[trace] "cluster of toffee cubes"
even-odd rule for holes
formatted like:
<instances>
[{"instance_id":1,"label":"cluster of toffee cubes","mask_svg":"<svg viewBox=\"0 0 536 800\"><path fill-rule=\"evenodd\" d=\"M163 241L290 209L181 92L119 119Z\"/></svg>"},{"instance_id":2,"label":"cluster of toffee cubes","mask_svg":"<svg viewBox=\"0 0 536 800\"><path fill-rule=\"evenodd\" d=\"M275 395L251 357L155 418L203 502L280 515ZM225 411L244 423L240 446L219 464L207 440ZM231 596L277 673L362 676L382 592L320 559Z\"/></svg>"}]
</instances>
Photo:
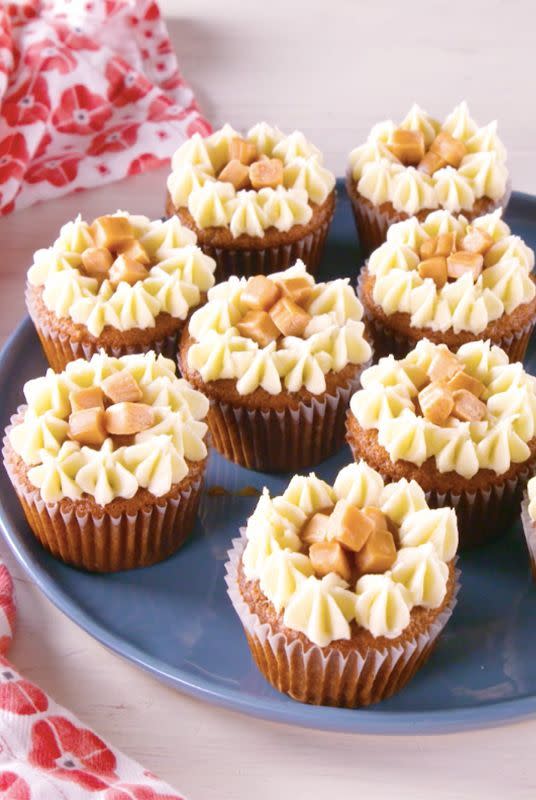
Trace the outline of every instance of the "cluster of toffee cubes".
<instances>
[{"instance_id":1,"label":"cluster of toffee cubes","mask_svg":"<svg viewBox=\"0 0 536 800\"><path fill-rule=\"evenodd\" d=\"M71 392L69 398L71 406L71 412L68 422L68 437L83 446L99 448L108 437L130 437L154 425L154 412L152 407L142 402L142 391L130 372L123 370L109 376L102 381L101 385L85 388ZM119 439L120 443L125 443L123 439Z\"/></svg>"},{"instance_id":2,"label":"cluster of toffee cubes","mask_svg":"<svg viewBox=\"0 0 536 800\"><path fill-rule=\"evenodd\" d=\"M315 513L305 524L300 533L300 538L308 549L308 554L317 577L323 577L333 571L350 584L364 574L382 573L390 569L396 558L397 549L395 541L397 534L394 524L376 506L369 506L361 509L344 499L338 501L333 508Z\"/></svg>"},{"instance_id":3,"label":"cluster of toffee cubes","mask_svg":"<svg viewBox=\"0 0 536 800\"><path fill-rule=\"evenodd\" d=\"M304 277L297 276L275 281L262 275L251 277L241 295L241 302L248 309L236 326L241 335L254 341L262 348L282 337L289 336L303 337L312 318L304 307L311 298L312 287Z\"/></svg>"},{"instance_id":4,"label":"cluster of toffee cubes","mask_svg":"<svg viewBox=\"0 0 536 800\"><path fill-rule=\"evenodd\" d=\"M229 150L229 160L223 167L218 175L218 179L232 184L237 191L245 189L259 190L265 188L275 188L283 183L283 162L276 158L269 158L265 155L259 155L255 143L236 137L231 140Z\"/></svg>"},{"instance_id":5,"label":"cluster of toffee cubes","mask_svg":"<svg viewBox=\"0 0 536 800\"><path fill-rule=\"evenodd\" d=\"M81 268L85 274L100 281L108 280L114 285L125 282L131 285L148 277L149 273L150 259L145 249L139 240L135 237L131 223L127 217L117 216L103 216L94 220L90 228L96 246L87 248L81 253Z\"/></svg>"},{"instance_id":6,"label":"cluster of toffee cubes","mask_svg":"<svg viewBox=\"0 0 536 800\"><path fill-rule=\"evenodd\" d=\"M487 413L487 406L480 398L486 388L482 382L465 372L464 366L455 355L446 349L438 351L432 360L426 375L427 384L420 391L417 398L418 406L423 417L433 423L442 426L446 424L451 417L467 422L477 422L483 420Z\"/></svg>"},{"instance_id":7,"label":"cluster of toffee cubes","mask_svg":"<svg viewBox=\"0 0 536 800\"><path fill-rule=\"evenodd\" d=\"M488 233L474 226L468 226L464 235L459 237L453 232L445 233L429 239L422 243L419 250L420 261L417 268L420 276L424 278L432 278L439 290L450 280L455 281L467 272L471 273L475 282L484 268L484 257L486 253L493 244L493 239Z\"/></svg>"},{"instance_id":8,"label":"cluster of toffee cubes","mask_svg":"<svg viewBox=\"0 0 536 800\"><path fill-rule=\"evenodd\" d=\"M466 145L462 141L455 138L445 131L441 131L432 142L427 152L423 132L398 128L393 133L386 146L399 162L405 166L415 166L421 171L430 176L438 170L447 166L458 168L467 152Z\"/></svg>"}]
</instances>

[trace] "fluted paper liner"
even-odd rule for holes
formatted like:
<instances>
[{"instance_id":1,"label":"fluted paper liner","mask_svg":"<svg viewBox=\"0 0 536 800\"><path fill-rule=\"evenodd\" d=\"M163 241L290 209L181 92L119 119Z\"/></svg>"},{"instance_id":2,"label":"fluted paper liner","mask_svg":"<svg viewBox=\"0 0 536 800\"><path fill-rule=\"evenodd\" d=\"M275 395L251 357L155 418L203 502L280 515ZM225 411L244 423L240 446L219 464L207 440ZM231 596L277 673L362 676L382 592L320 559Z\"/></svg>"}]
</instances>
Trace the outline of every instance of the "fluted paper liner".
<instances>
[{"instance_id":1,"label":"fluted paper liner","mask_svg":"<svg viewBox=\"0 0 536 800\"><path fill-rule=\"evenodd\" d=\"M94 572L106 573L152 565L169 557L185 542L193 526L198 507L203 479L202 475L175 485L170 493L162 498L157 497L132 513L126 511L115 516L104 506L100 515L77 509L77 501L65 500L47 503L41 497L39 489L26 486L14 470L15 453L6 437L11 427L7 427L3 450L4 465L22 506L28 523L37 539L52 555L73 566Z\"/></svg>"},{"instance_id":2,"label":"fluted paper liner","mask_svg":"<svg viewBox=\"0 0 536 800\"><path fill-rule=\"evenodd\" d=\"M274 633L269 623L263 623L242 597L238 583L238 569L247 540L242 531L242 537L233 540L226 567L226 580L229 596L243 627L253 658L264 677L278 690L301 702L313 704L354 708L378 702L391 696L405 686L430 655L455 606L459 585L459 571L456 569L456 583L451 601L438 615L427 631L402 643L384 646L380 649L370 648L364 656L356 650L345 655L329 646L322 648L312 643L305 646L299 638L290 642L283 632Z\"/></svg>"},{"instance_id":3,"label":"fluted paper liner","mask_svg":"<svg viewBox=\"0 0 536 800\"><path fill-rule=\"evenodd\" d=\"M351 202L362 254L367 256L385 242L388 229L391 225L408 218L407 214L397 211L386 204L378 206L372 204L358 194L355 181L348 172L346 184L347 192ZM461 211L460 214L470 221L479 216L489 213L500 207L507 208L511 193L511 185L508 183L504 196L496 201L486 197L487 202L484 209L481 208L477 211ZM433 209L424 209L413 215L422 221Z\"/></svg>"},{"instance_id":4,"label":"fluted paper liner","mask_svg":"<svg viewBox=\"0 0 536 800\"><path fill-rule=\"evenodd\" d=\"M225 403L212 398L207 420L209 425L213 446L228 459L250 469L277 472L297 471L314 466L330 456L344 444L346 411L351 397L359 386L359 376L368 363L361 368L356 376L331 394L326 394L319 398L313 397L310 402L301 402L298 408L276 409L250 409Z\"/></svg>"},{"instance_id":5,"label":"fluted paper liner","mask_svg":"<svg viewBox=\"0 0 536 800\"><path fill-rule=\"evenodd\" d=\"M384 322L376 319L368 310L363 300L363 271L360 271L357 282L357 293L364 309L364 319L367 331L373 343L376 360L392 354L398 359L404 358L417 344L417 340L410 339L399 332L389 328ZM508 356L510 362L523 361L528 345L536 323L536 319L508 336L497 339L491 339L492 343L502 348ZM427 328L417 329L412 329L421 331L421 338L427 338ZM481 341L482 335L474 334L474 341Z\"/></svg>"},{"instance_id":6,"label":"fluted paper liner","mask_svg":"<svg viewBox=\"0 0 536 800\"><path fill-rule=\"evenodd\" d=\"M528 493L525 491L521 506L521 520L527 548L533 581L536 582L536 524L531 518L528 510L529 502Z\"/></svg>"}]
</instances>

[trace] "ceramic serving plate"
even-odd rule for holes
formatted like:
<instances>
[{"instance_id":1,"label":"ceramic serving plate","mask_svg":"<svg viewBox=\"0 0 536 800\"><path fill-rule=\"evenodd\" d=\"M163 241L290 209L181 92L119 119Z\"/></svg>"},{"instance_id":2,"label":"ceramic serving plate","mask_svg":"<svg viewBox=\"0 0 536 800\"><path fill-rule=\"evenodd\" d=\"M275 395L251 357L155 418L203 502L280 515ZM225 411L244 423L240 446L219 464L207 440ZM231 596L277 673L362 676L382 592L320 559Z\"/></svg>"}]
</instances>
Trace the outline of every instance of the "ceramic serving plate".
<instances>
[{"instance_id":1,"label":"ceramic serving plate","mask_svg":"<svg viewBox=\"0 0 536 800\"><path fill-rule=\"evenodd\" d=\"M266 486L275 494L282 492L290 476L275 476L247 471L228 462L213 452L210 456L206 488L194 534L183 549L165 563L139 571L105 576L85 574L55 561L41 547L30 532L6 474L0 469L0 523L6 540L23 567L51 601L100 642L178 690L255 717L321 729L348 732L403 734L445 732L498 724L536 713L536 638L533 634L536 615L536 586L532 585L519 522L497 543L461 556L462 588L456 610L430 661L403 691L384 703L360 711L306 706L277 693L261 676L252 662L242 629L225 592L224 567L227 550L256 503L254 491ZM44 373L45 362L30 321L26 318L12 336L0 356L0 428L4 428L21 399L24 381ZM349 204L340 186L340 199L324 259L323 277L354 276L360 262ZM536 247L536 198L514 193L506 220L532 247ZM317 474L330 481L351 456L346 448L317 468ZM536 347L530 348L527 365L536 374Z\"/></svg>"}]
</instances>

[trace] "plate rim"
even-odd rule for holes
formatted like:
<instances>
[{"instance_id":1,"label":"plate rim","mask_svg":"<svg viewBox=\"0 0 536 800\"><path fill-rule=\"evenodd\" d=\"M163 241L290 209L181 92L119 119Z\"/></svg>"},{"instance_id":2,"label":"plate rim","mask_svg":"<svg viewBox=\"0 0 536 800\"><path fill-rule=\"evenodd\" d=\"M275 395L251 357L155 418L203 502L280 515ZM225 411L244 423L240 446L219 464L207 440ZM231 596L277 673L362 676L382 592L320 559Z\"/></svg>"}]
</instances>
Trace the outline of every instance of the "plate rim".
<instances>
[{"instance_id":1,"label":"plate rim","mask_svg":"<svg viewBox=\"0 0 536 800\"><path fill-rule=\"evenodd\" d=\"M214 690L207 679L197 675L194 681L184 670L177 668L172 671L158 658L149 656L136 646L110 631L102 624L91 617L50 575L24 543L3 504L0 501L0 530L6 543L24 571L35 583L51 603L92 637L116 655L133 664L167 685L204 702L249 716L277 723L333 732L375 735L437 735L507 725L536 715L536 694L464 708L423 711L381 711L381 703L372 709L345 709L322 706L313 706L296 702L280 706L270 698L251 698L237 689L224 687ZM19 338L29 334L32 324L29 316L25 316L13 331L0 351L0 373L9 361L13 347ZM517 205L536 206L536 196L520 192L512 192L512 201Z\"/></svg>"}]
</instances>

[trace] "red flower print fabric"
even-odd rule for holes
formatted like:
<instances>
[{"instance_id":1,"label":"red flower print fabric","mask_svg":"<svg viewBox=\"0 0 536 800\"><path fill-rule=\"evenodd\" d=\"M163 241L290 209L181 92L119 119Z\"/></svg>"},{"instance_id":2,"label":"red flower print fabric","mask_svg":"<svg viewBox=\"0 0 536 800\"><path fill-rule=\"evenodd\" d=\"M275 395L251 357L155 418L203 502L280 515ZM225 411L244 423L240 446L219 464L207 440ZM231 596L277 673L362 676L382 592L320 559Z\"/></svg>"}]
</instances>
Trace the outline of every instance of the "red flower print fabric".
<instances>
[{"instance_id":1,"label":"red flower print fabric","mask_svg":"<svg viewBox=\"0 0 536 800\"><path fill-rule=\"evenodd\" d=\"M210 126L199 110L192 92L179 71L175 54L157 4L149 0L94 0L85 3L60 0L29 0L25 2L0 4L0 214L26 207L40 200L58 197L69 192L98 185L151 169L166 163L179 145L196 131L210 133Z\"/></svg>"},{"instance_id":2,"label":"red flower print fabric","mask_svg":"<svg viewBox=\"0 0 536 800\"><path fill-rule=\"evenodd\" d=\"M15 621L15 605L12 579L5 565L0 562L0 800L132 800L185 800L150 772L115 749L44 693L40 688L20 675L5 657L13 636Z\"/></svg>"}]
</instances>

